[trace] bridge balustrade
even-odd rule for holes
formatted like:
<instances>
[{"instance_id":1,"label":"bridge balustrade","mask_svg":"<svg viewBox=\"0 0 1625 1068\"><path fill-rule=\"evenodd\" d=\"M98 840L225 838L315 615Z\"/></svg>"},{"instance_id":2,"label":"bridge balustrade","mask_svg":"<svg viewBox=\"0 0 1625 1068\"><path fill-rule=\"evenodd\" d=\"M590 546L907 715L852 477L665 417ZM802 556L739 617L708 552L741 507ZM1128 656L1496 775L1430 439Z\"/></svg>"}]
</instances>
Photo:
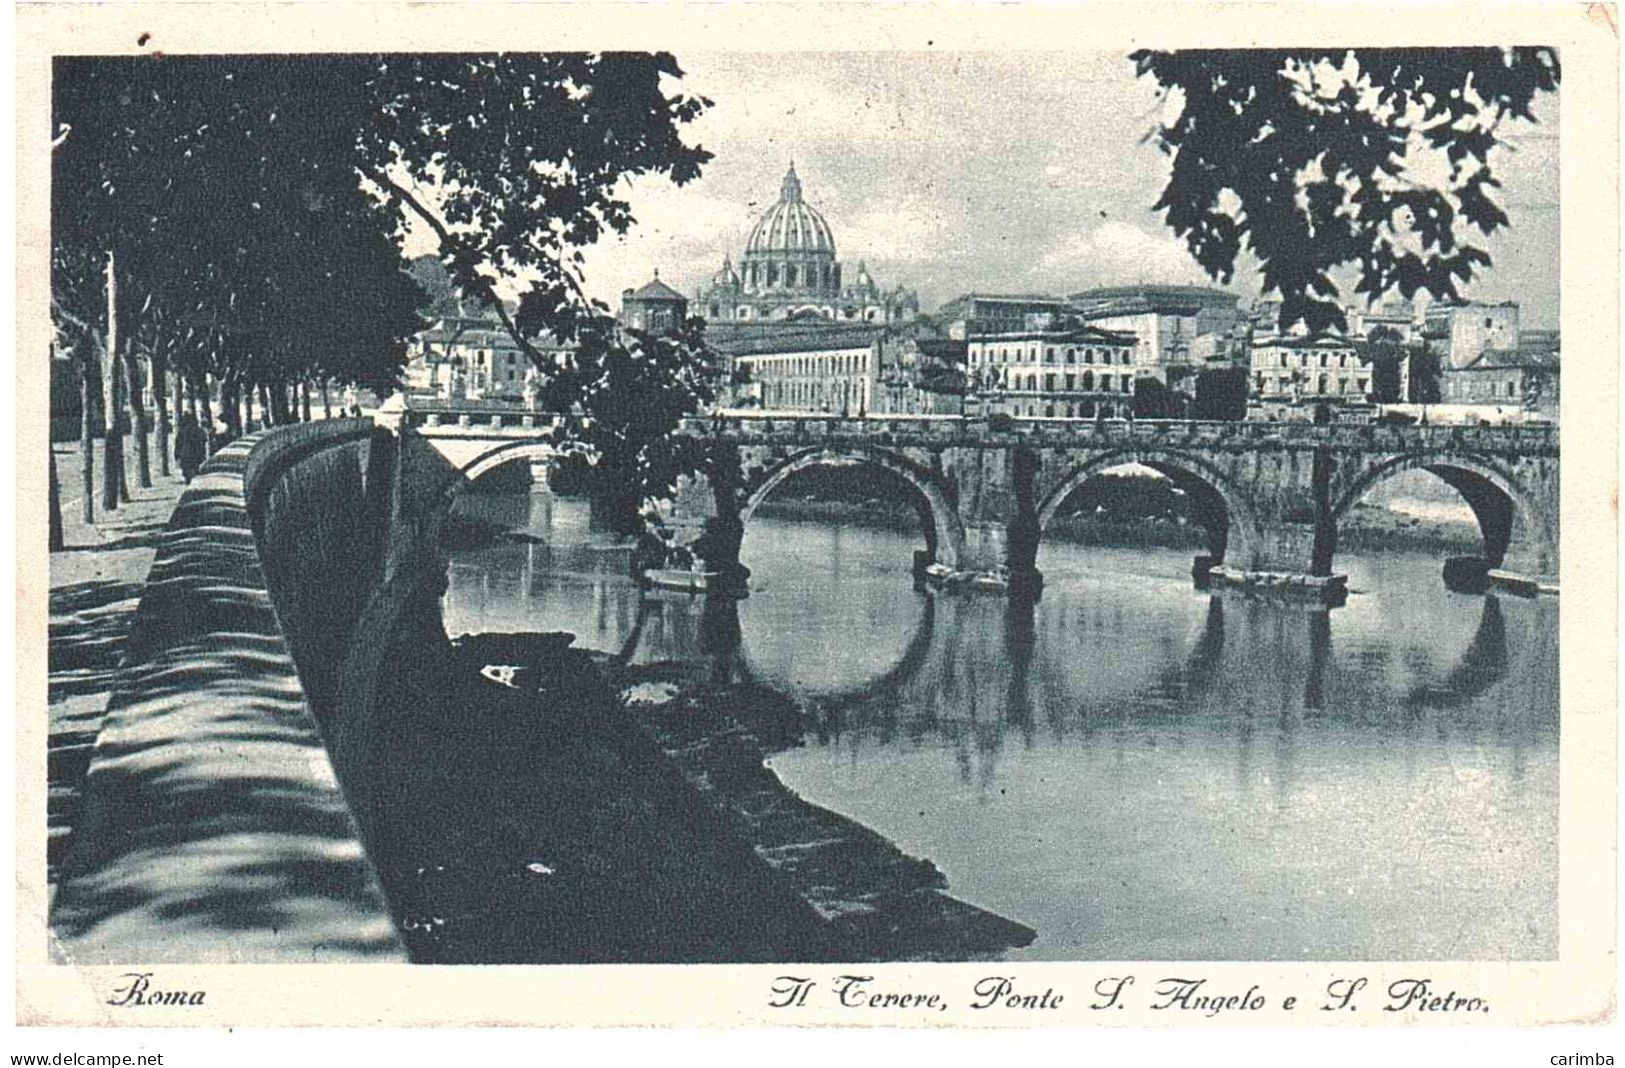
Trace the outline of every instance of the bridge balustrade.
<instances>
[{"instance_id":1,"label":"bridge balustrade","mask_svg":"<svg viewBox=\"0 0 1625 1068\"><path fill-rule=\"evenodd\" d=\"M1508 455L1557 456L1560 433L1555 425L1472 426L1468 425L1405 425L1248 421L1036 419L941 416L868 415L863 417L813 413L755 414L729 412L683 419L678 432L689 435L762 438L803 445L853 439L890 444L909 441L940 445L982 442L993 448L1022 443L1040 448L1090 443L1103 446L1208 448L1229 451L1266 447L1328 448L1359 452L1464 451ZM403 425L428 431L455 426L458 433L543 431L559 426L560 417L509 404L411 400L404 414Z\"/></svg>"}]
</instances>

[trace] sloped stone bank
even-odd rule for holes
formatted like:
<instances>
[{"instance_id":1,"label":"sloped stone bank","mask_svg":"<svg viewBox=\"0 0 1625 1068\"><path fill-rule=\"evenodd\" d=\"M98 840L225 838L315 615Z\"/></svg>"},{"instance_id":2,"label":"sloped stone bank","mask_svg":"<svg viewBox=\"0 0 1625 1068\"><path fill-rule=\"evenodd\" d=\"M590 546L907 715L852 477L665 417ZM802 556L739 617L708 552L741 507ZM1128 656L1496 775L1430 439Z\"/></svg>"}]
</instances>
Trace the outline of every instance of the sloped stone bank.
<instances>
[{"instance_id":1,"label":"sloped stone bank","mask_svg":"<svg viewBox=\"0 0 1625 1068\"><path fill-rule=\"evenodd\" d=\"M693 669L671 663L620 669L614 674L632 713L707 800L728 818L734 835L747 842L824 920L843 960L974 959L1031 943L1034 930L949 896L945 876L929 861L909 856L884 837L854 821L807 802L788 789L763 762L769 754L802 744L804 721L794 701L760 685L694 677Z\"/></svg>"},{"instance_id":2,"label":"sloped stone bank","mask_svg":"<svg viewBox=\"0 0 1625 1068\"><path fill-rule=\"evenodd\" d=\"M840 953L821 919L693 788L627 713L587 653L569 647L569 635L483 634L449 642L435 635L437 617L400 630L380 699L389 710L391 728L378 760L377 858L414 960L441 963L743 962L834 959Z\"/></svg>"}]
</instances>

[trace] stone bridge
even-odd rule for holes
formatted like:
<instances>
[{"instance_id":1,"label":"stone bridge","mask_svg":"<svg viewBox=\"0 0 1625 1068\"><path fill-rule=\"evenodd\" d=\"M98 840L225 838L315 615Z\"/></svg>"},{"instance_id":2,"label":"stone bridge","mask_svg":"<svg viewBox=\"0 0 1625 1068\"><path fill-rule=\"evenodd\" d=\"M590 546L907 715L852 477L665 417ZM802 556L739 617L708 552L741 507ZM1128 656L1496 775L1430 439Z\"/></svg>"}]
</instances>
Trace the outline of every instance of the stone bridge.
<instances>
[{"instance_id":1,"label":"stone bridge","mask_svg":"<svg viewBox=\"0 0 1625 1068\"><path fill-rule=\"evenodd\" d=\"M925 548L916 561L940 574L995 577L1016 587L1041 585L1035 562L1042 534L1072 494L1092 478L1123 464L1140 464L1168 476L1189 498L1193 517L1205 530L1215 576L1234 582L1336 586L1336 530L1351 508L1376 486L1405 471L1427 469L1457 490L1475 514L1482 534L1481 570L1515 587L1556 589L1559 560L1559 434L1554 426L1397 426L1358 424L1018 419L998 418L772 415L730 412L688 421L680 432L717 442L719 456L737 456L744 481L717 472L681 487L672 514L677 525L695 529L707 518L739 530L777 486L796 472L812 466L865 466L889 473L918 509ZM442 498L496 465L523 459L543 464L552 453L548 416L512 407L412 403L381 414L380 421L402 435L402 465L439 476L422 480ZM712 560L723 569L736 560Z\"/></svg>"}]
</instances>

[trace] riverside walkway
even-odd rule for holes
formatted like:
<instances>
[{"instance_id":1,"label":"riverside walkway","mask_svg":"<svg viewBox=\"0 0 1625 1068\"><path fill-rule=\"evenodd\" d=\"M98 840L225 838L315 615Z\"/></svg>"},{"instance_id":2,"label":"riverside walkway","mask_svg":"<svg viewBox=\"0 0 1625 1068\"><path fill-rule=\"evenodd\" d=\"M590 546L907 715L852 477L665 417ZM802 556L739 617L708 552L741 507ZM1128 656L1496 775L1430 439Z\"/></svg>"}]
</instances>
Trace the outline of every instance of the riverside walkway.
<instances>
[{"instance_id":1,"label":"riverside walkway","mask_svg":"<svg viewBox=\"0 0 1625 1068\"><path fill-rule=\"evenodd\" d=\"M48 742L48 878L54 887L62 852L71 834L85 775L123 651L125 638L162 534L185 486L178 475L154 475L152 488L130 487L131 501L112 511L104 511L96 499L96 523L83 523L79 443L53 443L60 483L65 548L49 555Z\"/></svg>"}]
</instances>

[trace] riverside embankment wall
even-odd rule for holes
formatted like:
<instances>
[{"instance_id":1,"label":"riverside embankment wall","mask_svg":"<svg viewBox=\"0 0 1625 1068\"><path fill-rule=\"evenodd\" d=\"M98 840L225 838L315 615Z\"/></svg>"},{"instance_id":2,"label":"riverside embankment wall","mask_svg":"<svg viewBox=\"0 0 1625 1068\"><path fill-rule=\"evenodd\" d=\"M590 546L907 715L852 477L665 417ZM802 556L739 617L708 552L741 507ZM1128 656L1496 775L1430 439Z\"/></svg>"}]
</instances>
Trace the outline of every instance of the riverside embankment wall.
<instances>
[{"instance_id":1,"label":"riverside embankment wall","mask_svg":"<svg viewBox=\"0 0 1625 1068\"><path fill-rule=\"evenodd\" d=\"M90 765L82 814L64 864L51 918L57 956L77 963L268 962L405 959L405 952L365 848L370 705L347 703L343 694L372 690L346 674L378 664L376 656L350 657L352 647L373 645L358 630L382 580L392 494L390 439L364 421L336 420L269 431L240 440L217 453L184 493L168 525L131 627L124 658Z\"/></svg>"}]
</instances>

